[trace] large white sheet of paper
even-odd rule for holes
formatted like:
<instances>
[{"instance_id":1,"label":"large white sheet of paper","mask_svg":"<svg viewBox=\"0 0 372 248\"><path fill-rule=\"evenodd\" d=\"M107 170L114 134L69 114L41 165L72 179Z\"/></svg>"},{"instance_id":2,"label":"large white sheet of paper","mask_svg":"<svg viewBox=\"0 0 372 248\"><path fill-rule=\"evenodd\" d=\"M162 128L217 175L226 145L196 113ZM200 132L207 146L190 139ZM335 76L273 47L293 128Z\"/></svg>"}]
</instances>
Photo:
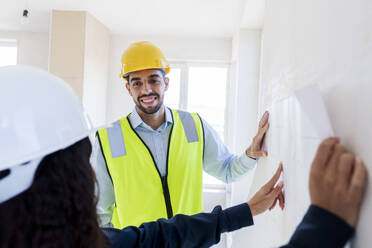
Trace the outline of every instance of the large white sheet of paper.
<instances>
[{"instance_id":1,"label":"large white sheet of paper","mask_svg":"<svg viewBox=\"0 0 372 248\"><path fill-rule=\"evenodd\" d=\"M271 169L271 175L275 170L281 160L284 168L283 177L285 188L286 207L284 212L276 211L267 215L268 221L266 226L269 230L271 241L269 245L276 246L287 241L304 215L310 203L308 189L308 177L311 163L313 159L318 146L323 139L330 136L334 136L333 130L319 89L315 84L297 91L291 96L271 106L269 110L270 114L270 128L266 138L266 146L269 152L268 158L261 161L259 166L264 166Z\"/></svg>"}]
</instances>

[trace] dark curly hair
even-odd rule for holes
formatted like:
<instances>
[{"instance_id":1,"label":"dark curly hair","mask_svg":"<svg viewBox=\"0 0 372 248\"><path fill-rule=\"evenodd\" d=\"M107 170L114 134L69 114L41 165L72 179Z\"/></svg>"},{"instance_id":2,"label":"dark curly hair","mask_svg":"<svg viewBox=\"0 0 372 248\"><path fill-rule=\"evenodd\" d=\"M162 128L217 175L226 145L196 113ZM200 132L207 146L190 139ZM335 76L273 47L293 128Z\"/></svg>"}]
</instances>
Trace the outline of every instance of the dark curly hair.
<instances>
[{"instance_id":1,"label":"dark curly hair","mask_svg":"<svg viewBox=\"0 0 372 248\"><path fill-rule=\"evenodd\" d=\"M74 247L89 248L100 248L106 246L103 233L99 227L96 211L97 200L94 194L96 179L89 161L92 148L89 139L85 138L67 148L48 155L43 159L36 172L33 184L28 190L6 202L0 204L0 247L59 248Z\"/></svg>"}]
</instances>

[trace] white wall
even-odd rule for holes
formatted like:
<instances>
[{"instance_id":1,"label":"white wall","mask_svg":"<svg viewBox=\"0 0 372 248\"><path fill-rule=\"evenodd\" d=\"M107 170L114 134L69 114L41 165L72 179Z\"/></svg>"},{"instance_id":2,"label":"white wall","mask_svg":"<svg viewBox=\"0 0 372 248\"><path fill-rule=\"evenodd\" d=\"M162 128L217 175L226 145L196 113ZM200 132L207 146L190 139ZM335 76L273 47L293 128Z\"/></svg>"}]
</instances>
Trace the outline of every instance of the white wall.
<instances>
[{"instance_id":1,"label":"white wall","mask_svg":"<svg viewBox=\"0 0 372 248\"><path fill-rule=\"evenodd\" d=\"M234 152L239 154L245 151L251 143L252 139L257 132L258 114L258 91L260 68L261 32L261 30L240 29L235 35L233 41L233 61L231 71L232 84L229 90L228 103L228 113L227 121L229 129L227 132L227 140ZM254 174L254 169L244 177L241 181L233 183L229 188L231 193L229 195L229 205L235 205L248 201L250 186L252 182ZM240 247L246 239L246 234L247 230L243 229L232 234L232 247Z\"/></svg>"},{"instance_id":2,"label":"white wall","mask_svg":"<svg viewBox=\"0 0 372 248\"><path fill-rule=\"evenodd\" d=\"M84 77L83 88L83 104L90 116L94 125L99 126L106 124L106 96L108 77L109 46L110 32L108 28L87 12L86 14L85 33Z\"/></svg>"},{"instance_id":3,"label":"white wall","mask_svg":"<svg viewBox=\"0 0 372 248\"><path fill-rule=\"evenodd\" d=\"M49 45L49 33L18 32L0 31L0 39L13 39L17 40L18 53L17 60L18 64L27 64L36 66L46 70L48 70Z\"/></svg>"},{"instance_id":4,"label":"white wall","mask_svg":"<svg viewBox=\"0 0 372 248\"><path fill-rule=\"evenodd\" d=\"M52 10L51 13L50 38L50 45L49 68L50 72L62 79L70 85L81 101L83 97L83 93L84 71L86 35L86 12L82 11L68 11Z\"/></svg>"},{"instance_id":5,"label":"white wall","mask_svg":"<svg viewBox=\"0 0 372 248\"><path fill-rule=\"evenodd\" d=\"M372 2L367 0L327 0L300 1L282 0L267 0L266 7L263 40L262 73L260 89L261 103L259 109L263 110L292 94L296 90L312 84L319 85L336 135L340 137L344 145L363 159L370 171L372 167L372 157L370 152L372 145L372 131L371 127L372 119L371 103L372 95ZM245 243L254 243L256 247L272 247L288 240L293 229L282 232L283 227L281 219L287 215L299 219L297 212L285 212L284 216L278 213L268 213L268 215L277 215L278 218L257 219L256 227L247 232ZM370 233L370 224L372 208L371 191L369 187L366 193L356 237L353 243L353 247L369 247L372 241ZM262 185L270 175L275 165L266 162L260 164L256 172L254 186ZM308 176L306 172L297 175L284 164L286 176L297 177L299 183L298 188L304 189L302 194L308 194L306 180ZM266 238L269 230L274 236L281 232L281 236L274 240ZM286 209L295 209L292 205ZM284 223L284 228L288 227L288 223ZM298 177L303 178L303 184ZM291 137L282 137L287 140Z\"/></svg>"},{"instance_id":6,"label":"white wall","mask_svg":"<svg viewBox=\"0 0 372 248\"><path fill-rule=\"evenodd\" d=\"M103 24L86 11L61 11L53 10L51 16L50 44L51 44L49 64L50 72L63 79L71 86L82 102L95 127L101 126L106 123L106 93L108 73L108 60L110 32Z\"/></svg>"},{"instance_id":7,"label":"white wall","mask_svg":"<svg viewBox=\"0 0 372 248\"><path fill-rule=\"evenodd\" d=\"M159 47L170 61L220 61L229 62L231 58L231 39L227 38L186 38L168 37L126 36L112 35L110 43L109 70L109 80L107 92L107 99L106 120L108 123L126 115L132 111L134 106L133 102L126 89L123 80L119 77L121 66L121 57L123 53L131 43L139 41L147 40L152 42Z\"/></svg>"}]
</instances>

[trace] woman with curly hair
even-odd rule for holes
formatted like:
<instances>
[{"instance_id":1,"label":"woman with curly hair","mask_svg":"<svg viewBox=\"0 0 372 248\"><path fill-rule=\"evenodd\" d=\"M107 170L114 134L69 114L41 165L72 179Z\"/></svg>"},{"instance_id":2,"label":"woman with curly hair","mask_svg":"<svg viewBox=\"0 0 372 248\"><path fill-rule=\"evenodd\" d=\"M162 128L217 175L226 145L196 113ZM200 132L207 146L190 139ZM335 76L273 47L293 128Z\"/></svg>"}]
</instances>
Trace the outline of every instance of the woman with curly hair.
<instances>
[{"instance_id":1,"label":"woman with curly hair","mask_svg":"<svg viewBox=\"0 0 372 248\"><path fill-rule=\"evenodd\" d=\"M91 147L89 139L85 138L71 146L48 155L41 161L35 174L31 187L26 191L0 205L0 238L1 242L0 247L98 247L106 247L102 232L98 225L96 210L96 201L94 193L95 183L94 175L89 162ZM29 165L24 163L24 167Z\"/></svg>"},{"instance_id":2,"label":"woman with curly hair","mask_svg":"<svg viewBox=\"0 0 372 248\"><path fill-rule=\"evenodd\" d=\"M163 219L143 224L139 227L128 227L121 230L110 228L100 229L96 212L97 200L95 194L95 175L89 161L92 148L88 137L93 131L86 115L77 97L63 81L43 71L25 66L0 67L0 244L0 248L11 247L54 248L77 247L81 248L132 247L208 247L219 242L221 233L236 230L253 224L252 216L259 214L276 205L277 201L282 201L282 184L276 185L282 170L280 165L272 179L259 190L249 202L223 210L218 206L210 213L202 213L191 216L177 215L168 220ZM318 203L322 208L311 206L303 221L297 229L289 244L283 247L342 247L353 233L360 205L355 205L349 215L344 212L332 214L332 209L319 199ZM334 193L331 189L325 191L320 178L313 186L318 192L328 192L330 196ZM360 164L351 171L362 176ZM361 194L354 194L355 202L360 202L362 198ZM335 138L327 143L336 144ZM333 199L342 204L342 199ZM353 178L349 174L343 177ZM312 173L317 176L323 173ZM326 233L322 230L333 230Z\"/></svg>"}]
</instances>

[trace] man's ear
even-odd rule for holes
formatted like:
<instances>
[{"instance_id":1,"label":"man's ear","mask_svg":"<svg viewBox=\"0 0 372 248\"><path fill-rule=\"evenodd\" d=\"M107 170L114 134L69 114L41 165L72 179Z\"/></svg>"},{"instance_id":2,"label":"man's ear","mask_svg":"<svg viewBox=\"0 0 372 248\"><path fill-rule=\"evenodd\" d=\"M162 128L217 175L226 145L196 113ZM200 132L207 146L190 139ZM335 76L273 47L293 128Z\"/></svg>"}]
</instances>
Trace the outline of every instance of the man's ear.
<instances>
[{"instance_id":1,"label":"man's ear","mask_svg":"<svg viewBox=\"0 0 372 248\"><path fill-rule=\"evenodd\" d=\"M128 90L129 95L132 96L132 94L130 90L129 84L128 81L125 85L127 90Z\"/></svg>"},{"instance_id":2,"label":"man's ear","mask_svg":"<svg viewBox=\"0 0 372 248\"><path fill-rule=\"evenodd\" d=\"M169 85L169 81L170 81L168 77L166 77L164 78L165 86L165 91L168 90Z\"/></svg>"}]
</instances>

